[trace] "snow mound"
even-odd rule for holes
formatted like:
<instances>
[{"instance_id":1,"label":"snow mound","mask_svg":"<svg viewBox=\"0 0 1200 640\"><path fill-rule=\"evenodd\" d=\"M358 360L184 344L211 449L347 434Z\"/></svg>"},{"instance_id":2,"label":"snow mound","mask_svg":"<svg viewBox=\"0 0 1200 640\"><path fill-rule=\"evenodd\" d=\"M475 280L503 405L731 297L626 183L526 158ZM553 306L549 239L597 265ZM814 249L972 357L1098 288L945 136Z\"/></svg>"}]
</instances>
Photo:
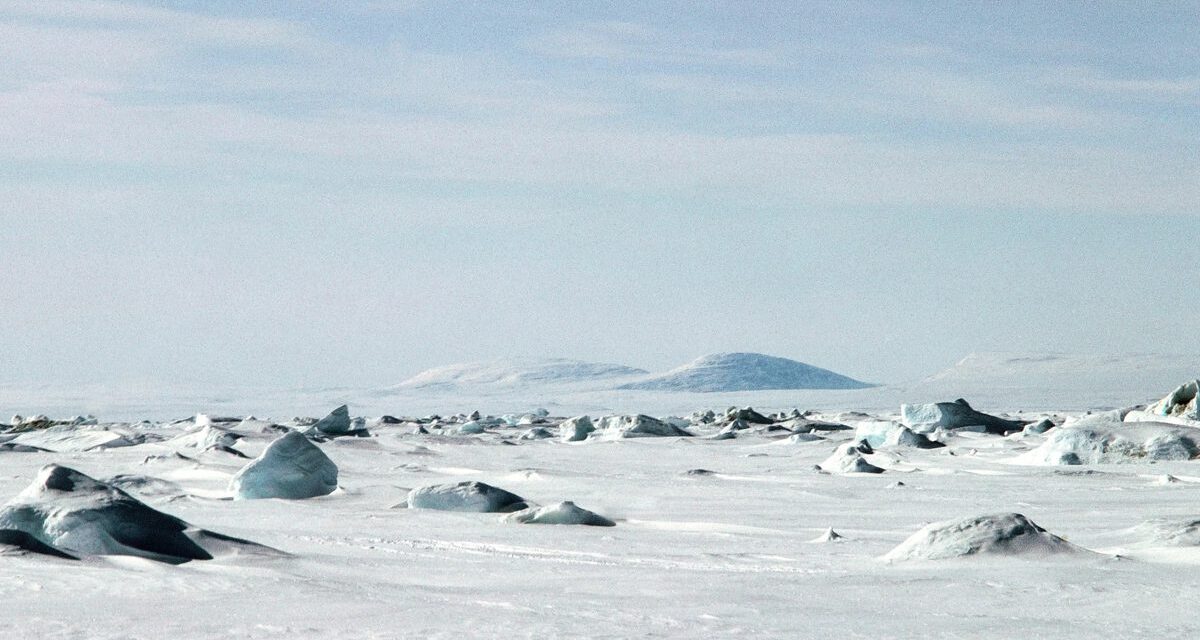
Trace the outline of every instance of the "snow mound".
<instances>
[{"instance_id":1,"label":"snow mound","mask_svg":"<svg viewBox=\"0 0 1200 640\"><path fill-rule=\"evenodd\" d=\"M655 437L692 436L693 434L673 424L648 416L640 414L632 416L608 416L600 419L597 428L612 437L628 438L635 437Z\"/></svg>"},{"instance_id":2,"label":"snow mound","mask_svg":"<svg viewBox=\"0 0 1200 640\"><path fill-rule=\"evenodd\" d=\"M956 558L980 554L1001 555L1076 553L1084 550L1045 530L1023 515L1016 513L1002 513L933 523L915 533L882 558L887 561L932 560Z\"/></svg>"},{"instance_id":3,"label":"snow mound","mask_svg":"<svg viewBox=\"0 0 1200 640\"><path fill-rule=\"evenodd\" d=\"M505 490L478 481L465 481L458 483L423 486L409 491L407 503L410 509L425 509L468 512L510 512L528 508L523 498Z\"/></svg>"},{"instance_id":4,"label":"snow mound","mask_svg":"<svg viewBox=\"0 0 1200 640\"><path fill-rule=\"evenodd\" d=\"M839 445L832 455L818 465L821 470L830 473L883 473L884 469L874 465L865 460L854 443Z\"/></svg>"},{"instance_id":5,"label":"snow mound","mask_svg":"<svg viewBox=\"0 0 1200 640\"><path fill-rule=\"evenodd\" d=\"M0 510L0 529L12 529L24 532L40 542L72 555L130 555L176 564L194 560L211 560L216 547L231 547L249 549L267 549L253 543L195 528L182 520L151 508L123 491L70 468L52 464L42 468L33 483Z\"/></svg>"},{"instance_id":6,"label":"snow mound","mask_svg":"<svg viewBox=\"0 0 1200 640\"><path fill-rule=\"evenodd\" d=\"M754 353L721 353L704 356L665 373L621 385L618 389L639 390L655 390L681 392L719 392L804 389L861 389L873 386L830 371L793 360Z\"/></svg>"},{"instance_id":7,"label":"snow mound","mask_svg":"<svg viewBox=\"0 0 1200 640\"><path fill-rule=\"evenodd\" d=\"M1133 529L1144 537L1140 546L1158 546L1189 547L1200 546L1200 519L1188 519L1184 520L1155 520L1144 522Z\"/></svg>"},{"instance_id":8,"label":"snow mound","mask_svg":"<svg viewBox=\"0 0 1200 640\"><path fill-rule=\"evenodd\" d=\"M314 444L301 433L292 431L271 443L260 456L238 471L230 481L229 488L237 499L263 499L267 498L304 499L332 493L337 487L338 470L336 465Z\"/></svg>"},{"instance_id":9,"label":"snow mound","mask_svg":"<svg viewBox=\"0 0 1200 640\"><path fill-rule=\"evenodd\" d=\"M501 388L594 382L645 375L647 371L617 364L597 363L566 359L517 359L454 364L430 369L414 376L397 385L394 389L418 389Z\"/></svg>"},{"instance_id":10,"label":"snow mound","mask_svg":"<svg viewBox=\"0 0 1200 640\"><path fill-rule=\"evenodd\" d=\"M980 427L990 433L1005 434L1022 430L1026 426L1024 422L1004 419L974 410L965 400L961 398L952 402L942 402L926 404L902 404L901 409L901 419L903 423L918 433L928 433L940 428L951 430Z\"/></svg>"},{"instance_id":11,"label":"snow mound","mask_svg":"<svg viewBox=\"0 0 1200 640\"><path fill-rule=\"evenodd\" d=\"M569 501L565 501L554 504L536 508L531 507L506 516L505 521L523 524L580 525L609 527L615 526L615 522L605 517L588 510L581 508Z\"/></svg>"},{"instance_id":12,"label":"snow mound","mask_svg":"<svg viewBox=\"0 0 1200 640\"><path fill-rule=\"evenodd\" d=\"M564 442L573 442L585 440L591 433L595 431L595 427L592 422L589 416L584 415L569 419L561 423L558 427L560 440Z\"/></svg>"},{"instance_id":13,"label":"snow mound","mask_svg":"<svg viewBox=\"0 0 1200 640\"><path fill-rule=\"evenodd\" d=\"M1017 464L1044 465L1071 465L1117 463L1145 463L1161 460L1190 460L1200 453L1200 430L1169 424L1142 422L1138 423L1110 423L1106 426L1061 426L1050 431L1040 446L1016 458Z\"/></svg>"}]
</instances>

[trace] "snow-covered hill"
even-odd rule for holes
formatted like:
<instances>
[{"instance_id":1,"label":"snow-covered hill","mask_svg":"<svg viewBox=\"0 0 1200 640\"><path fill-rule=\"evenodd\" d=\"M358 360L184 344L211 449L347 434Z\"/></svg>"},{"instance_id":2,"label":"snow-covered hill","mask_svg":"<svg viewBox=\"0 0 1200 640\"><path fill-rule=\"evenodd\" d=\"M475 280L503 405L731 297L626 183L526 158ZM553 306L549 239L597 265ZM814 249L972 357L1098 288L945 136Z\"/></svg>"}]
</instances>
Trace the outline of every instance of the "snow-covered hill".
<instances>
[{"instance_id":1,"label":"snow-covered hill","mask_svg":"<svg viewBox=\"0 0 1200 640\"><path fill-rule=\"evenodd\" d=\"M468 388L502 388L565 385L588 383L595 387L611 386L615 379L626 379L647 374L646 370L615 364L589 362L557 358L553 359L513 359L453 364L429 369L406 380L394 388L403 389L450 390Z\"/></svg>"},{"instance_id":2,"label":"snow-covered hill","mask_svg":"<svg viewBox=\"0 0 1200 640\"><path fill-rule=\"evenodd\" d=\"M754 353L719 353L704 356L665 373L620 385L620 389L689 392L721 392L767 390L819 389L859 389L873 386L830 371L793 360Z\"/></svg>"}]
</instances>

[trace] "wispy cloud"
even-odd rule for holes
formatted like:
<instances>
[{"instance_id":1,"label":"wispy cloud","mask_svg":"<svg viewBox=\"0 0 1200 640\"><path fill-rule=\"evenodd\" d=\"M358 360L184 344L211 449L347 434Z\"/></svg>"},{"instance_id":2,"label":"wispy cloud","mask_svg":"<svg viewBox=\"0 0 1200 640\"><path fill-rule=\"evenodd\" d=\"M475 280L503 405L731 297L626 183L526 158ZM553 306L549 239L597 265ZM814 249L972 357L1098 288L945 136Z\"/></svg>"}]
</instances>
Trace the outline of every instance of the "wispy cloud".
<instances>
[{"instance_id":1,"label":"wispy cloud","mask_svg":"<svg viewBox=\"0 0 1200 640\"><path fill-rule=\"evenodd\" d=\"M685 37L642 24L626 22L597 22L566 29L558 29L528 40L523 44L527 50L551 57L598 59L613 61L634 61L675 64L742 66L747 67L780 67L788 64L785 58L777 52L760 48L706 46Z\"/></svg>"}]
</instances>

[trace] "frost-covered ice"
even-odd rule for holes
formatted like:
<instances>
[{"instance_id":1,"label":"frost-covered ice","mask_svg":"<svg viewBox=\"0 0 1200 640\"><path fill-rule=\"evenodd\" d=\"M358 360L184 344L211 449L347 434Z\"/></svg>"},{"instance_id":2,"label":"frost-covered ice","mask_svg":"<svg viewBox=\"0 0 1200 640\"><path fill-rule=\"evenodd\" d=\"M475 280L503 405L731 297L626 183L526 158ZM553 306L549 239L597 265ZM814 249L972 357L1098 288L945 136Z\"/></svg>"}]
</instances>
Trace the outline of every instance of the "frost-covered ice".
<instances>
[{"instance_id":1,"label":"frost-covered ice","mask_svg":"<svg viewBox=\"0 0 1200 640\"><path fill-rule=\"evenodd\" d=\"M1022 430L1025 425L1022 421L1010 420L980 412L972 408L966 400L960 398L952 402L940 402L928 404L904 404L901 408L901 421L918 433L927 433L939 428L950 430L980 428L990 433L1004 434Z\"/></svg>"}]
</instances>

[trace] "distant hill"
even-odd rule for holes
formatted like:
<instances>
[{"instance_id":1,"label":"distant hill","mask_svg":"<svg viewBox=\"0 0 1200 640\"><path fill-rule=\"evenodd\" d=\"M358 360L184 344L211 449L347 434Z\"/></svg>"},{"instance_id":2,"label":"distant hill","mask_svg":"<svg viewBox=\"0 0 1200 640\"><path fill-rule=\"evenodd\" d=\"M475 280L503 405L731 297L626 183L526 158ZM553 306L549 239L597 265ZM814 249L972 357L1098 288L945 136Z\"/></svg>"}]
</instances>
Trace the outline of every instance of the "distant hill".
<instances>
[{"instance_id":1,"label":"distant hill","mask_svg":"<svg viewBox=\"0 0 1200 640\"><path fill-rule=\"evenodd\" d=\"M512 388L587 384L594 387L611 387L615 380L625 380L648 373L644 370L617 364L597 363L566 359L511 359L453 364L429 369L406 380L394 388L407 389Z\"/></svg>"},{"instance_id":2,"label":"distant hill","mask_svg":"<svg viewBox=\"0 0 1200 640\"><path fill-rule=\"evenodd\" d=\"M789 359L754 353L720 353L700 357L689 363L665 373L619 385L618 389L688 392L718 392L774 390L825 389L859 389L875 386L827 370Z\"/></svg>"},{"instance_id":3,"label":"distant hill","mask_svg":"<svg viewBox=\"0 0 1200 640\"><path fill-rule=\"evenodd\" d=\"M1055 353L1023 353L981 352L970 354L949 368L905 387L933 396L939 395L990 394L998 397L1027 398L1046 396L1064 403L1068 399L1095 398L1098 404L1130 404L1160 397L1178 385L1200 376L1200 354L1142 354L1098 355Z\"/></svg>"}]
</instances>

